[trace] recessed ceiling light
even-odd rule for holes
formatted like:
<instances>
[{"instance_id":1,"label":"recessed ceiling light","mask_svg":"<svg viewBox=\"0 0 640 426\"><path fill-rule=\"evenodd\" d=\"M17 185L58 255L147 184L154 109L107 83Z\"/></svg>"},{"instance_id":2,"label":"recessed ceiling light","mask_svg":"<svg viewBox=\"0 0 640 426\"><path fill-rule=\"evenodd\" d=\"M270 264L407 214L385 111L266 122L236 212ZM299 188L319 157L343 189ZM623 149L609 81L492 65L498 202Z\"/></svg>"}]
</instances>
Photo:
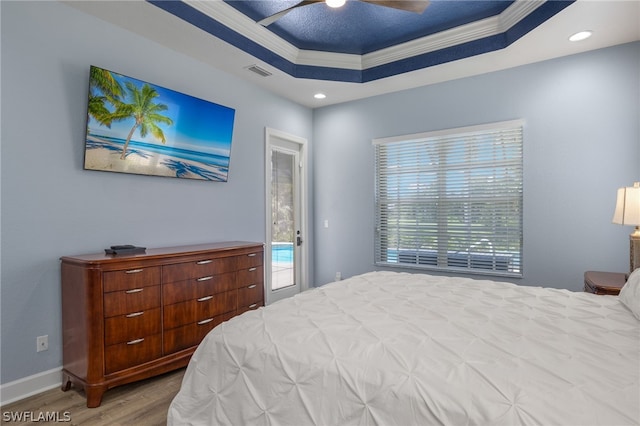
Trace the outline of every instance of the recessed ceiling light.
<instances>
[{"instance_id":1,"label":"recessed ceiling light","mask_svg":"<svg viewBox=\"0 0 640 426\"><path fill-rule=\"evenodd\" d=\"M343 6L345 4L346 0L325 0L326 3L329 7L336 8Z\"/></svg>"},{"instance_id":2,"label":"recessed ceiling light","mask_svg":"<svg viewBox=\"0 0 640 426\"><path fill-rule=\"evenodd\" d=\"M584 40L588 38L592 35L592 31L582 31L577 33L576 33L569 37L570 42L571 41L579 41Z\"/></svg>"},{"instance_id":3,"label":"recessed ceiling light","mask_svg":"<svg viewBox=\"0 0 640 426\"><path fill-rule=\"evenodd\" d=\"M314 96L314 98L319 99L325 99L326 97L327 96L323 93L316 93Z\"/></svg>"}]
</instances>

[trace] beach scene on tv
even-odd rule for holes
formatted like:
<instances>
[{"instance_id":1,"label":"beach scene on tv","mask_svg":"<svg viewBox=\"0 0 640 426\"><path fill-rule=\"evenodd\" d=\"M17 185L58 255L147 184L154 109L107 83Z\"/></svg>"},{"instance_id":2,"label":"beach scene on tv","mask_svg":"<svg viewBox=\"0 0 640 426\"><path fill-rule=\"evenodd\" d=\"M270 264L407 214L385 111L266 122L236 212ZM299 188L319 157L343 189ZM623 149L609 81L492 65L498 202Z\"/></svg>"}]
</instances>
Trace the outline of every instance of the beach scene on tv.
<instances>
[{"instance_id":1,"label":"beach scene on tv","mask_svg":"<svg viewBox=\"0 0 640 426\"><path fill-rule=\"evenodd\" d=\"M91 65L89 89L87 132L84 165L84 169L227 182L228 176L235 110L230 108L135 79Z\"/></svg>"}]
</instances>

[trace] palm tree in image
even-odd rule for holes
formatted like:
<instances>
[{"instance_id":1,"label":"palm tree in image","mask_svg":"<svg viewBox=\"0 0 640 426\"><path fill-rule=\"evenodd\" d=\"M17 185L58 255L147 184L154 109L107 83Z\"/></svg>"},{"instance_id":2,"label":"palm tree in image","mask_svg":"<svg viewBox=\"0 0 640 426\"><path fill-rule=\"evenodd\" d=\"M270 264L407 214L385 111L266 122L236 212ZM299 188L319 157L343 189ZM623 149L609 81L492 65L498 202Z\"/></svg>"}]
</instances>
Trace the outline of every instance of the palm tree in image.
<instances>
[{"instance_id":1,"label":"palm tree in image","mask_svg":"<svg viewBox=\"0 0 640 426\"><path fill-rule=\"evenodd\" d=\"M159 95L156 90L147 84L140 89L130 82L126 82L126 88L132 99L132 103L116 102L116 110L111 115L111 119L115 121L123 121L132 118L136 120L127 137L121 153L120 159L125 159L129 143L137 128L141 137L145 137L149 133L164 144L166 141L164 134L158 123L169 125L174 124L172 119L159 113L169 108L164 104L152 102Z\"/></svg>"},{"instance_id":2,"label":"palm tree in image","mask_svg":"<svg viewBox=\"0 0 640 426\"><path fill-rule=\"evenodd\" d=\"M88 113L100 124L110 127L112 118L110 110L106 107L105 102L113 104L119 101L124 92L123 88L110 71L91 66L90 71L88 108Z\"/></svg>"}]
</instances>

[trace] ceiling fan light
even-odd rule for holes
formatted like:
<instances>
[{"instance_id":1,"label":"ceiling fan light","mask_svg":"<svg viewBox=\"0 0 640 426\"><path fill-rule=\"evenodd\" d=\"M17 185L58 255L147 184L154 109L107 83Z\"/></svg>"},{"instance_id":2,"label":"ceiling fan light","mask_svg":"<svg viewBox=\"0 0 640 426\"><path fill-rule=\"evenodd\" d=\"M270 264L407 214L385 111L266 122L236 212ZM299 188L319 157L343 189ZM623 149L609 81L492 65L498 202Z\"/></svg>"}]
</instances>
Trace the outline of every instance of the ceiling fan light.
<instances>
[{"instance_id":1,"label":"ceiling fan light","mask_svg":"<svg viewBox=\"0 0 640 426\"><path fill-rule=\"evenodd\" d=\"M329 7L336 8L343 6L346 2L346 0L325 0L326 3Z\"/></svg>"}]
</instances>

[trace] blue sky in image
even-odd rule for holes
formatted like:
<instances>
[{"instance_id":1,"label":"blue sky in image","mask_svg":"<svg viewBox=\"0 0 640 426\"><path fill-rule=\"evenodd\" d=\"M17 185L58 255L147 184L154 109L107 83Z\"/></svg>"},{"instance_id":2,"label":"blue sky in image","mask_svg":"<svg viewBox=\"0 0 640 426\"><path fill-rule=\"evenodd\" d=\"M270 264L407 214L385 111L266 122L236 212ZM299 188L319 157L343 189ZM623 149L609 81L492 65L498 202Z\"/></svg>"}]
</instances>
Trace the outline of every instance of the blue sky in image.
<instances>
[{"instance_id":1,"label":"blue sky in image","mask_svg":"<svg viewBox=\"0 0 640 426\"><path fill-rule=\"evenodd\" d=\"M127 80L140 89L147 83L158 92L159 96L154 99L154 103L161 103L166 105L168 109L159 113L172 119L173 125L158 124L163 130L166 140L166 146L200 151L228 156L230 155L235 110L230 108L135 79L111 72L126 91L125 103L131 102L129 93L125 87ZM110 129L99 124L91 117L89 123L91 133L125 139L134 124L133 118L118 122L113 122ZM140 137L139 129L137 129L131 140L163 144L149 133L145 138Z\"/></svg>"}]
</instances>

